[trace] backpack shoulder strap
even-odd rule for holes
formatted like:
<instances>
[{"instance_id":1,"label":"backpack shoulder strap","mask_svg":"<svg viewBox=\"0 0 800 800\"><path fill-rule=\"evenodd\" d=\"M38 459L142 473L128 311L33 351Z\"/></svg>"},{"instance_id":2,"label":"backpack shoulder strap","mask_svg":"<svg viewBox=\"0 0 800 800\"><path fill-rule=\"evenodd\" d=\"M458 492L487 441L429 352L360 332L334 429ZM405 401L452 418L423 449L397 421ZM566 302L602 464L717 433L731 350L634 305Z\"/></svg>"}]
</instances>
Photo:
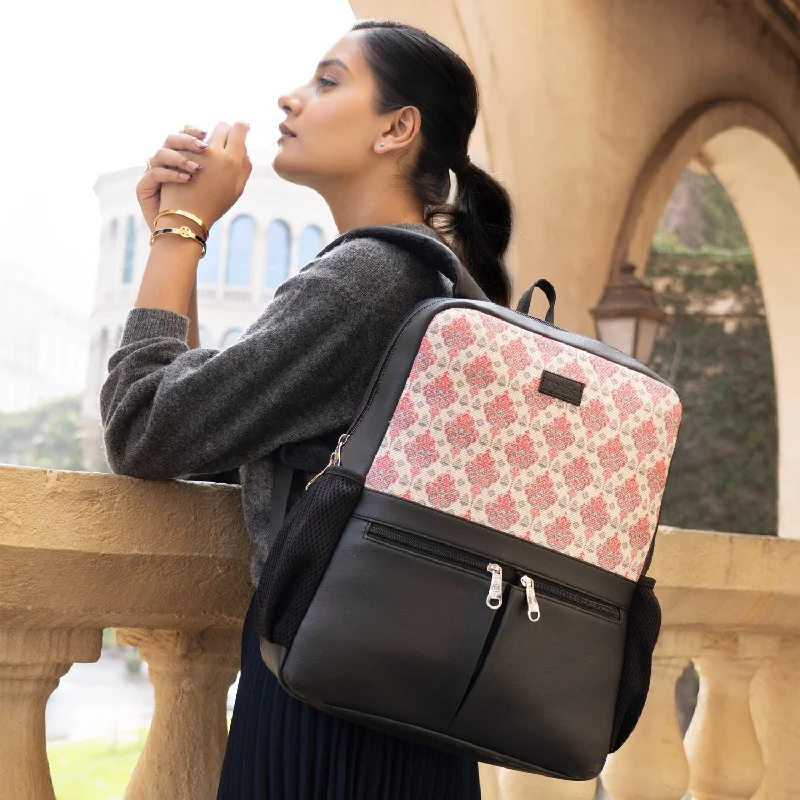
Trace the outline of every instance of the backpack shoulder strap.
<instances>
[{"instance_id":1,"label":"backpack shoulder strap","mask_svg":"<svg viewBox=\"0 0 800 800\"><path fill-rule=\"evenodd\" d=\"M270 514L267 529L267 542L270 547L274 541L286 515L291 486L296 472L315 474L323 470L329 462L331 453L335 448L339 438L347 430L342 430L302 441L285 443L272 453L273 472Z\"/></svg>"},{"instance_id":2,"label":"backpack shoulder strap","mask_svg":"<svg viewBox=\"0 0 800 800\"><path fill-rule=\"evenodd\" d=\"M491 302L451 249L446 244L431 236L407 229L388 226L362 226L349 230L331 242L317 255L321 255L341 243L360 238L376 238L405 248L419 259L444 275L453 283L453 297Z\"/></svg>"},{"instance_id":3,"label":"backpack shoulder strap","mask_svg":"<svg viewBox=\"0 0 800 800\"><path fill-rule=\"evenodd\" d=\"M403 247L424 263L439 271L453 283L453 297L491 302L449 247L433 237L416 231L389 226L363 226L352 229L335 239L319 252L318 257L336 245L353 239L364 238L376 238ZM273 484L267 533L268 547L273 544L285 517L292 480L295 469L317 472L324 468L336 443L334 439L332 444L327 440L331 437L319 437L315 439L284 444L274 458Z\"/></svg>"},{"instance_id":4,"label":"backpack shoulder strap","mask_svg":"<svg viewBox=\"0 0 800 800\"><path fill-rule=\"evenodd\" d=\"M286 514L287 505L294 472L294 468L278 460L274 461L269 517L267 528L267 539L268 553L273 546Z\"/></svg>"}]
</instances>

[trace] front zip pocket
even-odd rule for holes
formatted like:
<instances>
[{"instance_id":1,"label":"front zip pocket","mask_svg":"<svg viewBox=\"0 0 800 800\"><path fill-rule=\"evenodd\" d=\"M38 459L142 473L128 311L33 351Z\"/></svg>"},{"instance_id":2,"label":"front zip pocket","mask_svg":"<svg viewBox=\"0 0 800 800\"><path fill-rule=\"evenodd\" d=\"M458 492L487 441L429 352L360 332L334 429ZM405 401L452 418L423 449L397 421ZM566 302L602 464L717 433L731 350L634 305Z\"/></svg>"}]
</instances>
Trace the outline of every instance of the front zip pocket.
<instances>
[{"instance_id":1,"label":"front zip pocket","mask_svg":"<svg viewBox=\"0 0 800 800\"><path fill-rule=\"evenodd\" d=\"M492 573L486 603L491 609L498 609L502 603L503 567L497 563L452 546L427 540L423 537L370 522L364 537L391 543L404 549L427 554L439 560L482 573L488 571Z\"/></svg>"},{"instance_id":2,"label":"front zip pocket","mask_svg":"<svg viewBox=\"0 0 800 800\"><path fill-rule=\"evenodd\" d=\"M428 555L436 559L485 574L486 570L492 573L489 591L486 600L487 605L494 609L499 608L502 602L502 589L503 579L519 583L525 591L528 619L536 623L542 616L536 593L617 623L621 617L620 608L611 603L550 579L514 565L504 564L460 548L378 523L370 522L365 533L365 537L389 543L400 548Z\"/></svg>"}]
</instances>

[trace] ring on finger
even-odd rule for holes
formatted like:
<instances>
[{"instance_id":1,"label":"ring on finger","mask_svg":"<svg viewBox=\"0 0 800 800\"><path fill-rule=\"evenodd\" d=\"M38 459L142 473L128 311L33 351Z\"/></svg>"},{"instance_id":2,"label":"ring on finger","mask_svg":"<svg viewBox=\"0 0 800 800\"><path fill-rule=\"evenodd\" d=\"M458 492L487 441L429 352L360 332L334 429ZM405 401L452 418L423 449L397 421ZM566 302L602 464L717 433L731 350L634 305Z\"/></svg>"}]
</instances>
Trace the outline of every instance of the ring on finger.
<instances>
[{"instance_id":1,"label":"ring on finger","mask_svg":"<svg viewBox=\"0 0 800 800\"><path fill-rule=\"evenodd\" d=\"M154 168L154 167L151 162L149 157L148 156L146 163L146 168L145 173L148 172Z\"/></svg>"},{"instance_id":2,"label":"ring on finger","mask_svg":"<svg viewBox=\"0 0 800 800\"><path fill-rule=\"evenodd\" d=\"M179 133L183 134L187 132L192 126L189 124L187 124L183 126L179 132Z\"/></svg>"}]
</instances>

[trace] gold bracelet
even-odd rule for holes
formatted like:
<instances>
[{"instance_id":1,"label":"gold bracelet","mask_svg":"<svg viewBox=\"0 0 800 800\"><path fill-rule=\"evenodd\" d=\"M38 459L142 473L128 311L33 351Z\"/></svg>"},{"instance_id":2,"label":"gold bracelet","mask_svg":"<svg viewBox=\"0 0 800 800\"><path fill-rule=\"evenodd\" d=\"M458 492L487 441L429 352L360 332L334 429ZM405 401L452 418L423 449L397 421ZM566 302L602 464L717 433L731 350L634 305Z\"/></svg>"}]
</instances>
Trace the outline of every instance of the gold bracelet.
<instances>
[{"instance_id":1,"label":"gold bracelet","mask_svg":"<svg viewBox=\"0 0 800 800\"><path fill-rule=\"evenodd\" d=\"M158 220L163 216L172 214L182 216L198 224L207 240L209 234L209 230L201 219L190 212L179 209L171 209L159 212L153 222L153 229L155 230Z\"/></svg>"},{"instance_id":2,"label":"gold bracelet","mask_svg":"<svg viewBox=\"0 0 800 800\"><path fill-rule=\"evenodd\" d=\"M200 243L202 250L201 258L205 256L206 252L206 241L197 235L187 226L183 226L179 228L165 228L154 230L150 237L150 245L152 246L155 237L162 234L177 234L184 238L191 238Z\"/></svg>"}]
</instances>

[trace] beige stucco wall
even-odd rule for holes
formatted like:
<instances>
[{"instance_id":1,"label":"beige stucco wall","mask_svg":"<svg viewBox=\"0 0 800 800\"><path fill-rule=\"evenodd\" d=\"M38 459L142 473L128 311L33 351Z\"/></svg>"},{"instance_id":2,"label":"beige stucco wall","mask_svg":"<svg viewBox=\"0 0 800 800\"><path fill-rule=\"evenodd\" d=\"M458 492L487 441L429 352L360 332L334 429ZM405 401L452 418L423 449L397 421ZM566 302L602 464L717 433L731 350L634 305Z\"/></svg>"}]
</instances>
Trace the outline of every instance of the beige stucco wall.
<instances>
[{"instance_id":1,"label":"beige stucco wall","mask_svg":"<svg viewBox=\"0 0 800 800\"><path fill-rule=\"evenodd\" d=\"M780 439L778 521L781 536L800 537L800 425L796 398L800 393L800 360L793 355L800 328L795 306L800 290L800 204L800 64L795 53L762 23L753 3L724 3L717 0L446 0L350 0L358 17L391 17L419 25L458 51L473 67L482 94L482 114L471 144L473 159L503 177L513 196L517 215L510 263L515 281L514 301L537 277L548 277L557 289L556 324L594 337L590 308L597 303L611 268L630 255L639 265L663 201L649 191L654 183L670 186L669 172L699 154L709 159L735 201L756 255L770 325L776 374ZM531 313L542 316L546 308L543 294L536 293ZM727 128L708 121L706 115L719 115L727 108Z\"/></svg>"}]
</instances>

